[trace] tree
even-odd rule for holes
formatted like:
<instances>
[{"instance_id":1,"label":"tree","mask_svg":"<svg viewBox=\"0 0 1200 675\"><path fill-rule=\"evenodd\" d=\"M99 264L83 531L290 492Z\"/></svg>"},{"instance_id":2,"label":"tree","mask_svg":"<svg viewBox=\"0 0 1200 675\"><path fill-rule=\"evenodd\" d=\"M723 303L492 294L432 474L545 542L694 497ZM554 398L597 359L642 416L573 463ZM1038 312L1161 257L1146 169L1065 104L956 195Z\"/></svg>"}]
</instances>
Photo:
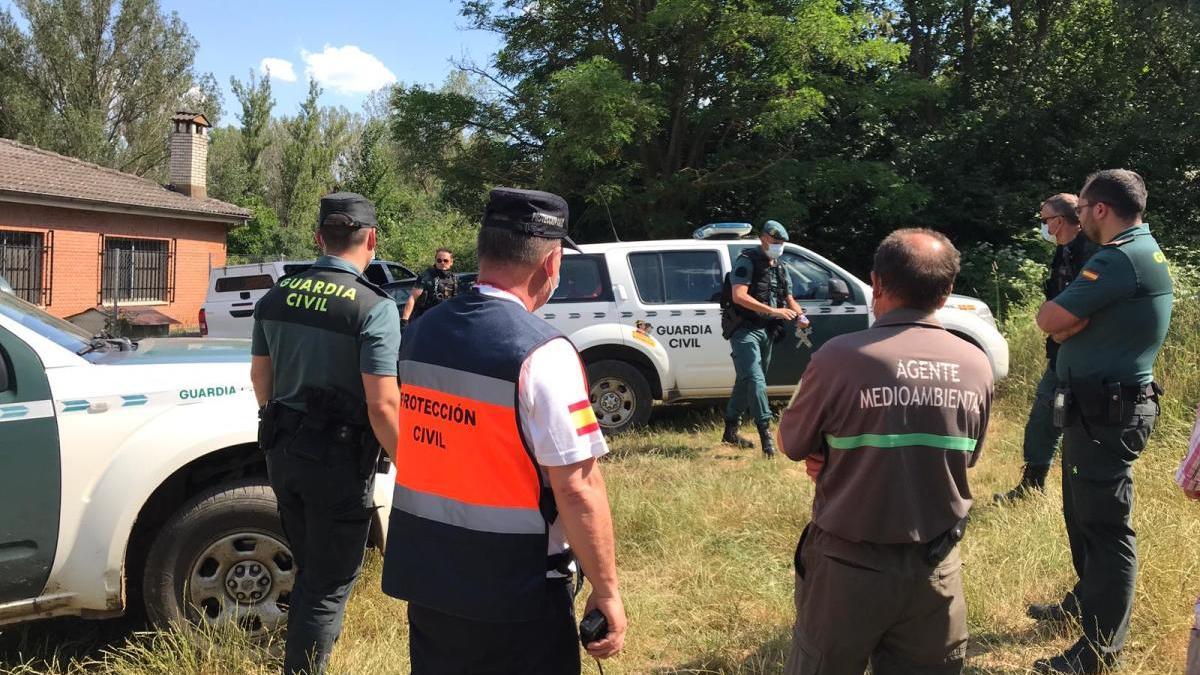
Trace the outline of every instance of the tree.
<instances>
[{"instance_id":1,"label":"tree","mask_svg":"<svg viewBox=\"0 0 1200 675\"><path fill-rule=\"evenodd\" d=\"M799 167L797 149L807 139L838 83L825 75L835 70L849 77L900 62L905 49L875 33L875 16L832 0L665 0L661 2L580 0L508 1L500 7L487 0L472 0L462 6L473 28L497 32L505 41L490 71L468 65L465 69L492 83L485 95L408 88L394 95L393 132L402 145L425 148L424 163L438 168L452 204L475 209L485 186L498 182L533 183L564 193L575 208L575 226L595 236L610 230L604 205L609 203L618 228L634 236L677 234L712 216L758 217L770 201L780 203L780 188L793 180Z\"/></svg>"},{"instance_id":2,"label":"tree","mask_svg":"<svg viewBox=\"0 0 1200 675\"><path fill-rule=\"evenodd\" d=\"M197 82L192 70L197 44L177 15L164 15L156 0L14 0L13 4L28 26L24 30L9 10L0 10L0 81L5 95L0 96L0 133L51 150L137 174L162 170L167 156L168 121L177 104Z\"/></svg>"},{"instance_id":3,"label":"tree","mask_svg":"<svg viewBox=\"0 0 1200 675\"><path fill-rule=\"evenodd\" d=\"M274 103L269 75L264 75L260 81L251 69L246 84L231 76L230 81L231 88L241 108L241 114L238 118L241 125L240 141L241 161L247 177L245 188L247 193L262 196L263 190L262 166L260 164L260 157L268 143L267 132Z\"/></svg>"}]
</instances>

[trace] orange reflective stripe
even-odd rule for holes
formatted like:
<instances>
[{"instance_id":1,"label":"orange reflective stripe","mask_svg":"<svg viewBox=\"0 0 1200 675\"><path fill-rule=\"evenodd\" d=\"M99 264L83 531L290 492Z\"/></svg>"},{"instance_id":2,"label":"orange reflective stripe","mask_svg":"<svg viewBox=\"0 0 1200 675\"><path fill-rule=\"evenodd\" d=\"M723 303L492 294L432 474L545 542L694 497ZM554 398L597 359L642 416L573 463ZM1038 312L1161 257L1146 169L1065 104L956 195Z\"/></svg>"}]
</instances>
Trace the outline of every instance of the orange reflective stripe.
<instances>
[{"instance_id":1,"label":"orange reflective stripe","mask_svg":"<svg viewBox=\"0 0 1200 675\"><path fill-rule=\"evenodd\" d=\"M538 508L541 486L537 468L527 453L518 428L516 411L511 407L476 400L410 384L402 384L401 391L400 434L396 465L396 483L409 489L478 506L512 508ZM471 374L463 373L467 380Z\"/></svg>"}]
</instances>

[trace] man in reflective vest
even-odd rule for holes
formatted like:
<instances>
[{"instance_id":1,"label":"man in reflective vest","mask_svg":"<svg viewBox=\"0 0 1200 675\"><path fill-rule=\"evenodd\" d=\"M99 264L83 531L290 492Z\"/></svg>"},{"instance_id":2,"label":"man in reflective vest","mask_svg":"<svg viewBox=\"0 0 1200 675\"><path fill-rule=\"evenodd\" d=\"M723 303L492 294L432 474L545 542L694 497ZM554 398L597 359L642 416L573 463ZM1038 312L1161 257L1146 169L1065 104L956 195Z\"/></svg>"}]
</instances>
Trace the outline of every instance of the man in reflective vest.
<instances>
[{"instance_id":1,"label":"man in reflective vest","mask_svg":"<svg viewBox=\"0 0 1200 675\"><path fill-rule=\"evenodd\" d=\"M412 673L509 673L559 675L581 672L578 642L570 578L577 560L593 586L585 610L599 609L608 621L608 633L586 649L599 659L615 655L623 646L626 618L618 590L610 510L597 459L608 451L589 401L582 363L572 343L532 312L546 303L557 286L564 245L575 248L567 234L567 205L559 196L541 192L499 188L492 190L478 238L479 286L439 304L410 326L400 351L401 423L396 459L397 475L389 531L382 585L385 593L408 602Z\"/></svg>"}]
</instances>

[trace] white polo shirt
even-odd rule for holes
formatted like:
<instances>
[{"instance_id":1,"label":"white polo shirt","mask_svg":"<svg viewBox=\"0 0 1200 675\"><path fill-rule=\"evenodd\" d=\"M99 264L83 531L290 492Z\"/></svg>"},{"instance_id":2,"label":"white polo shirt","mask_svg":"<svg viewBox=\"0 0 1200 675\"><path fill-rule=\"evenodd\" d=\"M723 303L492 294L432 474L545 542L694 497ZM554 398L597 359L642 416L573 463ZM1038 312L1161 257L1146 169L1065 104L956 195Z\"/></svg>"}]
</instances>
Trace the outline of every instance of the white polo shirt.
<instances>
[{"instance_id":1,"label":"white polo shirt","mask_svg":"<svg viewBox=\"0 0 1200 675\"><path fill-rule=\"evenodd\" d=\"M565 466L600 457L608 453L607 444L590 410L589 394L582 362L573 344L565 337L552 340L532 351L522 366L518 386L519 409L523 432L531 445L537 462L542 468L543 480L548 484L549 480L544 467ZM556 554L569 549L560 520L550 525L548 555ZM523 302L513 294L486 284L476 286L479 292L490 297L507 300L524 306ZM547 576L559 576L550 572Z\"/></svg>"}]
</instances>

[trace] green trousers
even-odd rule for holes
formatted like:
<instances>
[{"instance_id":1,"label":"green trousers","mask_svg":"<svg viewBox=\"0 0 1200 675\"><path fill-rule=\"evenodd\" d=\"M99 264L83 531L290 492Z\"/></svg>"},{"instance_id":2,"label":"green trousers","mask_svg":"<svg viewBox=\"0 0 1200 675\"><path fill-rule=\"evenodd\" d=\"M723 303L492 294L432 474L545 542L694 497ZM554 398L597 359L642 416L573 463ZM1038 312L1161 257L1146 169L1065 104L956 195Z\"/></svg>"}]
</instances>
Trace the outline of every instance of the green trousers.
<instances>
[{"instance_id":1,"label":"green trousers","mask_svg":"<svg viewBox=\"0 0 1200 675\"><path fill-rule=\"evenodd\" d=\"M1078 583L1064 601L1064 607L1078 610L1085 635L1072 649L1087 658L1090 653L1114 657L1123 647L1129 628L1138 565L1135 533L1131 523L1133 500L1132 466L1145 446L1159 414L1158 402L1146 401L1135 406L1130 421L1120 425L1103 425L1088 421L1077 421L1063 430L1063 512Z\"/></svg>"},{"instance_id":2,"label":"green trousers","mask_svg":"<svg viewBox=\"0 0 1200 675\"><path fill-rule=\"evenodd\" d=\"M1025 463L1034 466L1050 466L1058 447L1062 431L1053 425L1053 401L1058 382L1057 376L1053 368L1047 368L1038 384L1025 429L1023 449Z\"/></svg>"},{"instance_id":3,"label":"green trousers","mask_svg":"<svg viewBox=\"0 0 1200 675\"><path fill-rule=\"evenodd\" d=\"M738 421L747 409L758 426L762 427L770 423L772 415L767 396L766 374L770 365L773 344L765 329L742 328L735 332L730 340L732 357L736 376L725 414L726 421Z\"/></svg>"}]
</instances>

